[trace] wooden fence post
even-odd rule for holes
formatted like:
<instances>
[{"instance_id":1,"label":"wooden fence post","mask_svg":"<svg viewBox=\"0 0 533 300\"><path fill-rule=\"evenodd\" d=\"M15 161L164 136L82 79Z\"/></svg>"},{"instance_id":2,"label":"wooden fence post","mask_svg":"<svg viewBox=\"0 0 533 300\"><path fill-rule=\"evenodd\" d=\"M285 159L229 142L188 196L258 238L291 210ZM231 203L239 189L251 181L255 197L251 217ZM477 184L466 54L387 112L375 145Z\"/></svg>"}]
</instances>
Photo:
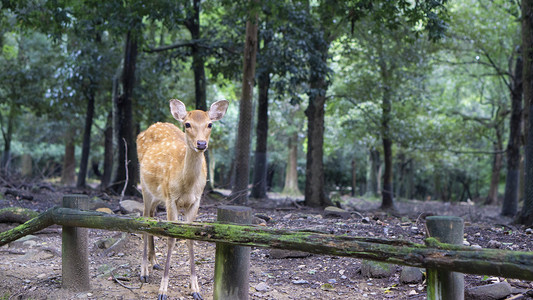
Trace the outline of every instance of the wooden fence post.
<instances>
[{"instance_id":1,"label":"wooden fence post","mask_svg":"<svg viewBox=\"0 0 533 300\"><path fill-rule=\"evenodd\" d=\"M88 229L68 226L63 226L62 231L62 288L80 292L90 290L90 283L88 263ZM85 210L88 209L89 200L87 195L64 195L62 206L66 208Z\"/></svg>"},{"instance_id":2,"label":"wooden fence post","mask_svg":"<svg viewBox=\"0 0 533 300\"><path fill-rule=\"evenodd\" d=\"M250 247L236 246L224 243L216 243L215 266L214 287L213 300L245 300L249 298L249 277L250 255ZM251 224L251 208L239 206L220 206L217 211L217 222L224 223Z\"/></svg>"},{"instance_id":3,"label":"wooden fence post","mask_svg":"<svg viewBox=\"0 0 533 300\"><path fill-rule=\"evenodd\" d=\"M464 299L464 274L461 273L435 269L427 269L427 300L442 300L451 299L460 300ZM429 235L441 241L439 242L459 245L463 245L464 229L463 219L459 217L447 216L430 216L426 218L426 225Z\"/></svg>"}]
</instances>

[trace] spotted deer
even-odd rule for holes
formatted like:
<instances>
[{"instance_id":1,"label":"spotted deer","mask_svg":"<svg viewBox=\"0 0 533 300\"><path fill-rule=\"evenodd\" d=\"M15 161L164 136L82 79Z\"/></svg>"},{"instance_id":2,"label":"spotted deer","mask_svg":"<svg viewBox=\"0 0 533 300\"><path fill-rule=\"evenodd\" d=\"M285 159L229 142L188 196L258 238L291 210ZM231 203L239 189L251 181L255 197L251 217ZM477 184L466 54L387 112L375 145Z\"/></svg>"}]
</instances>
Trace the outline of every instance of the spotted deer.
<instances>
[{"instance_id":1,"label":"spotted deer","mask_svg":"<svg viewBox=\"0 0 533 300\"><path fill-rule=\"evenodd\" d=\"M146 130L140 133L137 138L137 148L140 165L140 179L142 190L145 217L153 217L158 205L162 203L166 208L168 221L177 221L179 212L183 214L185 223L195 221L200 203L200 199L206 183L206 163L204 153L208 146L213 121L219 120L225 115L229 102L224 99L213 103L208 111L195 110L187 112L185 105L179 100L171 99L170 104L170 109L174 118L183 124L184 132L171 123L155 123ZM140 273L140 280L148 283L149 275L149 261L155 269L161 268L156 261L153 235L143 234L143 254ZM168 238L166 261L159 291L158 299L167 299L167 291L171 258L176 238ZM202 299L195 270L193 241L188 239L188 247L190 263L190 287L194 299Z\"/></svg>"}]
</instances>

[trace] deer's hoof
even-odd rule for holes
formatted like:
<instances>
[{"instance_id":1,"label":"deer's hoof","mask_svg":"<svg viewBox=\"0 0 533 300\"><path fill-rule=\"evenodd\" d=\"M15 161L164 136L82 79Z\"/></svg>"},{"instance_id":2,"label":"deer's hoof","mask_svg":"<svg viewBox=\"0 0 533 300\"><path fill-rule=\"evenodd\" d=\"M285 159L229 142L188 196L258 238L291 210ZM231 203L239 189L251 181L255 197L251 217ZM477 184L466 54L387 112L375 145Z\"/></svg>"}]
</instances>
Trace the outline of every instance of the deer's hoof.
<instances>
[{"instance_id":1,"label":"deer's hoof","mask_svg":"<svg viewBox=\"0 0 533 300\"><path fill-rule=\"evenodd\" d=\"M203 300L203 299L200 294L201 293L195 292L193 292L192 295L195 300Z\"/></svg>"},{"instance_id":2,"label":"deer's hoof","mask_svg":"<svg viewBox=\"0 0 533 300\"><path fill-rule=\"evenodd\" d=\"M158 296L158 300L167 300L168 296L165 294L159 294Z\"/></svg>"},{"instance_id":3,"label":"deer's hoof","mask_svg":"<svg viewBox=\"0 0 533 300\"><path fill-rule=\"evenodd\" d=\"M154 264L153 267L154 270L162 270L163 268L158 264Z\"/></svg>"},{"instance_id":4,"label":"deer's hoof","mask_svg":"<svg viewBox=\"0 0 533 300\"><path fill-rule=\"evenodd\" d=\"M143 283L148 283L149 281L149 276L147 275L141 275L140 277L140 281Z\"/></svg>"}]
</instances>

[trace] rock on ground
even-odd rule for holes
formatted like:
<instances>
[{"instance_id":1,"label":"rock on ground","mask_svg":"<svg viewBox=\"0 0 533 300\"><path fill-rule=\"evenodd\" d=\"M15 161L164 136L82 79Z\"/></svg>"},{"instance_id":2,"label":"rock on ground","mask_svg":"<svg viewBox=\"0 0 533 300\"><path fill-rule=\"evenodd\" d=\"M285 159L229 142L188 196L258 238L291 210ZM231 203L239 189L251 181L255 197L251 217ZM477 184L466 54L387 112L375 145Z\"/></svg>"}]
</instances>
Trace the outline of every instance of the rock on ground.
<instances>
[{"instance_id":1,"label":"rock on ground","mask_svg":"<svg viewBox=\"0 0 533 300\"><path fill-rule=\"evenodd\" d=\"M361 264L361 274L366 277L379 278L388 277L392 275L395 271L396 267L396 265L389 264L381 262L377 262L364 260Z\"/></svg>"},{"instance_id":2,"label":"rock on ground","mask_svg":"<svg viewBox=\"0 0 533 300\"><path fill-rule=\"evenodd\" d=\"M512 288L508 282L501 282L497 283L491 284L470 288L465 290L465 300L491 300L502 299L508 296L512 293Z\"/></svg>"},{"instance_id":3,"label":"rock on ground","mask_svg":"<svg viewBox=\"0 0 533 300\"><path fill-rule=\"evenodd\" d=\"M120 202L120 207L121 211L125 214L137 213L141 213L142 215L144 208L144 204L140 202L132 200L124 200Z\"/></svg>"}]
</instances>

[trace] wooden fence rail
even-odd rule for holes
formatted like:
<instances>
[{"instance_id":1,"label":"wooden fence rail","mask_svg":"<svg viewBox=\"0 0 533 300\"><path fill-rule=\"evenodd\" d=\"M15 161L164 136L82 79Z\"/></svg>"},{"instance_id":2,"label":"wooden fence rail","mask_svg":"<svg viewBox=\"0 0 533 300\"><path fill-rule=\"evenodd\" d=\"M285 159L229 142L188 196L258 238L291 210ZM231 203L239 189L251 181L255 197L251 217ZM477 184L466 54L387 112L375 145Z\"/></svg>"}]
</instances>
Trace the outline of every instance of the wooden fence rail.
<instances>
[{"instance_id":1,"label":"wooden fence rail","mask_svg":"<svg viewBox=\"0 0 533 300\"><path fill-rule=\"evenodd\" d=\"M295 231L275 229L259 226L213 223L191 223L159 221L146 218L133 218L92 211L83 211L69 208L55 207L44 212L34 219L7 231L0 233L0 247L24 236L43 229L54 224L71 227L81 227L133 233L149 233L153 235L253 247L262 247L304 251L310 253L358 258L402 265L472 274L489 275L528 280L533 280L533 252L486 249L481 250L463 246L441 243L434 238L427 238L425 245L402 240L390 240L378 238L339 236L311 231Z\"/></svg>"}]
</instances>

